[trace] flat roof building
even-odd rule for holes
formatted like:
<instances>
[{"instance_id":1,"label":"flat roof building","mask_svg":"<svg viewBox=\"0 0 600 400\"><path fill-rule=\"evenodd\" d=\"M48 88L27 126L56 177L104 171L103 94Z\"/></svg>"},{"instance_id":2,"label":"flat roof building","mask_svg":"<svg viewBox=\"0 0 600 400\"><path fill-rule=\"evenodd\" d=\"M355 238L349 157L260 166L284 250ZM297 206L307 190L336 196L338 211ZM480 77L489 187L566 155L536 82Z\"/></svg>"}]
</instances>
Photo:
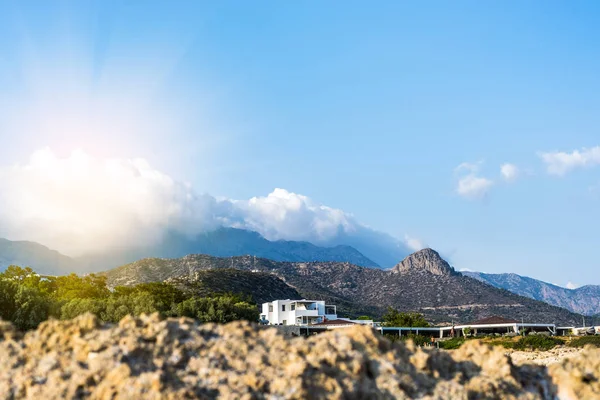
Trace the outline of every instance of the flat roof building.
<instances>
[{"instance_id":1,"label":"flat roof building","mask_svg":"<svg viewBox=\"0 0 600 400\"><path fill-rule=\"evenodd\" d=\"M329 320L334 320L338 319L336 305L327 305L325 301L317 300L292 300L289 299L285 300L277 300L262 304L262 311L260 315L261 320L270 325L314 325Z\"/></svg>"}]
</instances>

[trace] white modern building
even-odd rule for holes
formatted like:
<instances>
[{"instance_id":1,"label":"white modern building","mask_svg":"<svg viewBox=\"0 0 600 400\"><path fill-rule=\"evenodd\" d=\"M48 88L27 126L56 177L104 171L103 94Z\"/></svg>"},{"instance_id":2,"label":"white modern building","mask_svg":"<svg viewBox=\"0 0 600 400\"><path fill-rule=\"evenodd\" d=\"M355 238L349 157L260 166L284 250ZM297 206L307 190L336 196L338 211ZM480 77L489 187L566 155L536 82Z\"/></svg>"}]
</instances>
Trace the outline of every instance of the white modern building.
<instances>
[{"instance_id":1,"label":"white modern building","mask_svg":"<svg viewBox=\"0 0 600 400\"><path fill-rule=\"evenodd\" d=\"M336 305L326 305L325 301L313 300L291 300L278 300L262 304L262 311L259 318L263 321L268 321L268 325L311 325L323 322L327 320L334 320L338 319Z\"/></svg>"}]
</instances>

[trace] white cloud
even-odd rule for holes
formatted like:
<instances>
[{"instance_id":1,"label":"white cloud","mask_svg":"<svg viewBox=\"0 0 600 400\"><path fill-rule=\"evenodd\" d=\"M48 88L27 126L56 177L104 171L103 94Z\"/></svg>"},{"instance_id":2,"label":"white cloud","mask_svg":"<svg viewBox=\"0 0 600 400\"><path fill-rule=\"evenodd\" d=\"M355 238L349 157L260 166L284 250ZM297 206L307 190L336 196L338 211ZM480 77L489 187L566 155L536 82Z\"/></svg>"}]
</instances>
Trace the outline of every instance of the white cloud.
<instances>
[{"instance_id":1,"label":"white cloud","mask_svg":"<svg viewBox=\"0 0 600 400\"><path fill-rule=\"evenodd\" d=\"M360 225L356 222L353 216L338 209L316 204L308 197L278 188L265 197L254 197L246 201L240 201L230 200L231 207L230 214L224 221L226 225L260 232L266 238L272 240L284 239L291 240L313 240L319 242L330 240L341 232L349 234L357 230Z\"/></svg>"},{"instance_id":2,"label":"white cloud","mask_svg":"<svg viewBox=\"0 0 600 400\"><path fill-rule=\"evenodd\" d=\"M408 248L412 250L413 251L418 251L423 249L427 247L423 242L418 239L409 236L409 235L405 234L404 238L404 242Z\"/></svg>"},{"instance_id":3,"label":"white cloud","mask_svg":"<svg viewBox=\"0 0 600 400\"><path fill-rule=\"evenodd\" d=\"M468 199L480 199L486 197L490 189L493 185L493 181L478 175L479 169L482 162L476 163L463 163L455 168L455 173L460 175L456 188L456 192L461 196Z\"/></svg>"},{"instance_id":4,"label":"white cloud","mask_svg":"<svg viewBox=\"0 0 600 400\"><path fill-rule=\"evenodd\" d=\"M480 162L474 163L464 162L459 165L454 169L455 173L461 173L465 171L471 173L477 173L482 163L480 160Z\"/></svg>"},{"instance_id":5,"label":"white cloud","mask_svg":"<svg viewBox=\"0 0 600 400\"><path fill-rule=\"evenodd\" d=\"M507 163L506 163L501 166L500 170L503 177L507 182L512 182L516 180L519 174L519 170L518 167L513 164Z\"/></svg>"},{"instance_id":6,"label":"white cloud","mask_svg":"<svg viewBox=\"0 0 600 400\"><path fill-rule=\"evenodd\" d=\"M576 150L570 153L562 152L547 152L539 154L547 168L547 172L552 175L562 176L574 169L584 167L588 167L596 165L600 165L600 145L589 149Z\"/></svg>"},{"instance_id":7,"label":"white cloud","mask_svg":"<svg viewBox=\"0 0 600 400\"><path fill-rule=\"evenodd\" d=\"M458 185L456 190L458 194L465 198L472 199L480 199L486 196L493 185L493 182L487 178L479 177L473 174L469 174L458 181Z\"/></svg>"},{"instance_id":8,"label":"white cloud","mask_svg":"<svg viewBox=\"0 0 600 400\"><path fill-rule=\"evenodd\" d=\"M66 158L57 157L49 148L34 153L27 164L0 167L0 237L16 240L32 240L73 256L114 248L152 245L159 242L167 232L172 231L193 235L223 227L234 227L256 231L268 239L303 240L325 245L346 244L365 249L366 254L382 265L396 262L408 252L403 242L359 223L354 216L341 210L316 203L308 197L278 188L266 196L246 200L218 199L208 194L198 195L190 185L179 182L167 175L154 169L144 159L96 159L81 151L76 151Z\"/></svg>"},{"instance_id":9,"label":"white cloud","mask_svg":"<svg viewBox=\"0 0 600 400\"><path fill-rule=\"evenodd\" d=\"M567 289L576 289L581 286L576 284L575 284L569 281L565 286Z\"/></svg>"}]
</instances>

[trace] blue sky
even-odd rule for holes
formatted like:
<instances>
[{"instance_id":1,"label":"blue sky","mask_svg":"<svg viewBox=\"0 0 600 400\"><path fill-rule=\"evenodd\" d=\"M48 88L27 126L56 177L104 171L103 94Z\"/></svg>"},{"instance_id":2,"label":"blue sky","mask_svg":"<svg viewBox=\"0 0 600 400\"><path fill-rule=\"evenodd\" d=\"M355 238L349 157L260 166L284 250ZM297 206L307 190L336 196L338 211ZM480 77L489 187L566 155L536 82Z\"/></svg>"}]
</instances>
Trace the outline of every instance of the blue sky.
<instances>
[{"instance_id":1,"label":"blue sky","mask_svg":"<svg viewBox=\"0 0 600 400\"><path fill-rule=\"evenodd\" d=\"M457 267L488 272L515 272L560 284L598 284L597 223L600 219L600 156L592 150L599 145L600 71L600 11L596 2L378 2L299 2L0 1L0 165L24 164L34 151L48 147L62 157L78 147L97 158L144 158L156 169L213 196L240 199L265 196L278 187L310 197L313 201L351 213L360 222L403 239L409 237L438 250Z\"/></svg>"}]
</instances>

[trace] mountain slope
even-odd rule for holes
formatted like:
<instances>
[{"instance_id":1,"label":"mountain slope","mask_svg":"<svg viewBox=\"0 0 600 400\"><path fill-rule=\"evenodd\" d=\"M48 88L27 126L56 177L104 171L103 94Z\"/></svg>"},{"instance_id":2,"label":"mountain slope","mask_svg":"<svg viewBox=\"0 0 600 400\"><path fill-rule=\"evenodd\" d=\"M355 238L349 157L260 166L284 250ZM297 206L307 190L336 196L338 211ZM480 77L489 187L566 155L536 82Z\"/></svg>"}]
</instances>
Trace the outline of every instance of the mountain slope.
<instances>
[{"instance_id":1,"label":"mountain slope","mask_svg":"<svg viewBox=\"0 0 600 400\"><path fill-rule=\"evenodd\" d=\"M190 292L202 297L220 293L234 293L251 297L253 301L259 304L279 299L302 299L301 295L294 289L279 278L272 274L261 272L254 272L229 268L222 268L218 269L201 271L195 271L194 276L190 278L189 276L170 278L165 281L170 283L185 291Z\"/></svg>"},{"instance_id":2,"label":"mountain slope","mask_svg":"<svg viewBox=\"0 0 600 400\"><path fill-rule=\"evenodd\" d=\"M561 287L535 279L518 275L513 273L493 274L489 274L478 272L463 272L463 274L487 283L496 287L505 289L514 293L564 308L574 312L586 315L592 315L600 313L600 286L594 285L589 285L574 289L569 289Z\"/></svg>"},{"instance_id":3,"label":"mountain slope","mask_svg":"<svg viewBox=\"0 0 600 400\"><path fill-rule=\"evenodd\" d=\"M12 241L0 238L0 270L3 270L10 265L28 266L41 274L47 274L51 275L64 274L77 271L74 260L66 256L37 243L25 241Z\"/></svg>"},{"instance_id":4,"label":"mountain slope","mask_svg":"<svg viewBox=\"0 0 600 400\"><path fill-rule=\"evenodd\" d=\"M249 255L280 261L330 261L349 262L361 266L378 268L380 266L351 246L339 245L332 247L321 247L307 242L295 241L269 241L256 232L231 228L221 228L214 231L201 234L193 238L173 233L167 235L161 243L152 247L115 249L105 252L80 258L81 265L85 265L88 271L108 269L144 258L154 257L165 258L175 258L182 257L188 254L208 254L213 256L222 257Z\"/></svg>"},{"instance_id":5,"label":"mountain slope","mask_svg":"<svg viewBox=\"0 0 600 400\"><path fill-rule=\"evenodd\" d=\"M352 316L363 314L380 317L389 305L401 310L422 312L428 320L435 322L465 322L494 315L537 322L554 322L562 324L574 324L581 320L580 316L563 309L511 293L457 273L431 249L425 249L410 256L391 270L365 268L348 263L330 262L316 262L304 263L280 262L246 256L241 257L219 258L203 255L191 255L178 259L145 259L106 272L110 285L116 285L165 280L174 277L193 277L196 272L224 268L233 268L274 274L298 291L305 298L322 299L337 305L340 313Z\"/></svg>"}]
</instances>

